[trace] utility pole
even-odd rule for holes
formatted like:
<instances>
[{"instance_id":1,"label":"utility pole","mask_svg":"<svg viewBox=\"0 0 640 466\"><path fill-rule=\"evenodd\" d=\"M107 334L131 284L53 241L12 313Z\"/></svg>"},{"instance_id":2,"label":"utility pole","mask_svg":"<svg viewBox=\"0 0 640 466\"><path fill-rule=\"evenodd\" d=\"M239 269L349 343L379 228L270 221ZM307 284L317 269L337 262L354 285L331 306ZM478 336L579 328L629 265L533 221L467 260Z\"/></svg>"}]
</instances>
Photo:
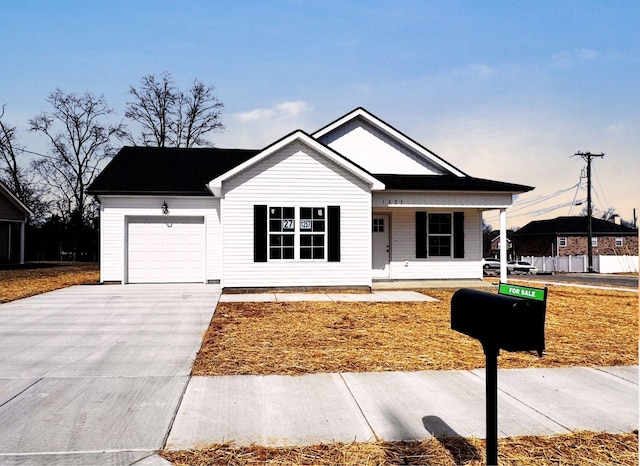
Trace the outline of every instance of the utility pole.
<instances>
[{"instance_id":1,"label":"utility pole","mask_svg":"<svg viewBox=\"0 0 640 466\"><path fill-rule=\"evenodd\" d=\"M588 236L587 240L588 256L588 272L593 273L592 243L592 212L591 189L591 160L595 157L604 157L605 153L593 154L589 152L580 152L580 151L573 155L582 157L587 163L587 214Z\"/></svg>"}]
</instances>

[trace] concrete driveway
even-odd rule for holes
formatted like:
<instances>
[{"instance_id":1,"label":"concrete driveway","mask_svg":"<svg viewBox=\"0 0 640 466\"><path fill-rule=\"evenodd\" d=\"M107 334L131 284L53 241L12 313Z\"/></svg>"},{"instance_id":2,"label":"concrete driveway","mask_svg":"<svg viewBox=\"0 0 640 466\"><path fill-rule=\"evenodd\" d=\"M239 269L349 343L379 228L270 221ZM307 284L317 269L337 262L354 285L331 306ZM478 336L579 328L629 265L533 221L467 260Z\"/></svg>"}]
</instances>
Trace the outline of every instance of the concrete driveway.
<instances>
[{"instance_id":1,"label":"concrete driveway","mask_svg":"<svg viewBox=\"0 0 640 466\"><path fill-rule=\"evenodd\" d=\"M76 286L0 305L0 456L0 464L133 464L161 464L162 460L152 453L162 448L182 396L188 383L191 366L221 294L218 285L184 285L106 285Z\"/></svg>"}]
</instances>

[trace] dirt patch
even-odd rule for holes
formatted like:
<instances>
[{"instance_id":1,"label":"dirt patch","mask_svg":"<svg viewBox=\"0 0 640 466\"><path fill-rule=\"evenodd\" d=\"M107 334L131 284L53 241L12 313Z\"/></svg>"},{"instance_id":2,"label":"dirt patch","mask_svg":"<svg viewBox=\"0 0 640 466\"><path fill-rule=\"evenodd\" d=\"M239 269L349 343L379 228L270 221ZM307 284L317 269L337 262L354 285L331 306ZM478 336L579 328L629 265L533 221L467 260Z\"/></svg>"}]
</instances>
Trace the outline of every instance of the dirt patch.
<instances>
[{"instance_id":1,"label":"dirt patch","mask_svg":"<svg viewBox=\"0 0 640 466\"><path fill-rule=\"evenodd\" d=\"M29 264L13 269L0 270L0 303L7 302L78 284L97 284L99 280L99 268L97 263L38 263L36 264Z\"/></svg>"},{"instance_id":2,"label":"dirt patch","mask_svg":"<svg viewBox=\"0 0 640 466\"><path fill-rule=\"evenodd\" d=\"M485 464L486 453L483 439L443 438L414 442L385 442L320 445L305 447L281 448L252 447L238 448L228 445L215 445L203 450L192 451L160 452L163 457L177 465L316 465L371 466L394 465L417 465L450 466L454 465L481 466ZM620 434L577 432L571 434L548 437L514 437L499 440L499 457L501 466L547 466L570 465L574 466L617 465L638 466L638 433Z\"/></svg>"},{"instance_id":3,"label":"dirt patch","mask_svg":"<svg viewBox=\"0 0 640 466\"><path fill-rule=\"evenodd\" d=\"M454 290L423 290L424 294L437 298L438 302L377 303L295 302L267 303L219 303L193 367L193 375L284 374L293 375L322 372L352 372L474 369L484 367L484 355L479 342L450 329L450 301ZM638 365L638 297L635 293L557 286L549 287L545 332L546 350L542 359L533 354L500 352L499 368Z\"/></svg>"}]
</instances>

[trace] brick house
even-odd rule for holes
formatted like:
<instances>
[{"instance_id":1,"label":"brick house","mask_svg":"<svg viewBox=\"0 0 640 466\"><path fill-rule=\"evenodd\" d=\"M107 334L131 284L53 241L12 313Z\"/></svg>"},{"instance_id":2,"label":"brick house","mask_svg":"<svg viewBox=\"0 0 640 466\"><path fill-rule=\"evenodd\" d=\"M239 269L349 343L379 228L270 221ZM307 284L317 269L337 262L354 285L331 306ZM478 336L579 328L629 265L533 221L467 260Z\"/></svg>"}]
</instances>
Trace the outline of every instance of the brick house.
<instances>
[{"instance_id":1,"label":"brick house","mask_svg":"<svg viewBox=\"0 0 640 466\"><path fill-rule=\"evenodd\" d=\"M565 216L552 219L531 222L515 232L513 236L515 251L518 256L559 256L582 255L588 254L588 226L587 217L581 216ZM592 218L592 255L638 255L638 230L627 227L613 222Z\"/></svg>"}]
</instances>

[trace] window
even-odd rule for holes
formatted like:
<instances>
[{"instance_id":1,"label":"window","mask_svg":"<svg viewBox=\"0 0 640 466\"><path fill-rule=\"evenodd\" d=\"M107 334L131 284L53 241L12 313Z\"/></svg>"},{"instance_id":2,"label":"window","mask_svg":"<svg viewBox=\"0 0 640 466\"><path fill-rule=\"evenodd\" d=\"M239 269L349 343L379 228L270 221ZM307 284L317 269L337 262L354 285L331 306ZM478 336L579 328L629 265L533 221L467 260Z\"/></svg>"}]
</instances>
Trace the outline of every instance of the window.
<instances>
[{"instance_id":1,"label":"window","mask_svg":"<svg viewBox=\"0 0 640 466\"><path fill-rule=\"evenodd\" d=\"M618 247L622 247L623 245L623 237L615 237L615 246Z\"/></svg>"},{"instance_id":2,"label":"window","mask_svg":"<svg viewBox=\"0 0 640 466\"><path fill-rule=\"evenodd\" d=\"M465 217L464 212L442 213L430 213L422 211L415 211L415 220L416 258L441 257L451 257L455 259L465 257Z\"/></svg>"},{"instance_id":3,"label":"window","mask_svg":"<svg viewBox=\"0 0 640 466\"><path fill-rule=\"evenodd\" d=\"M269 259L294 259L295 245L294 246L295 236L295 209L292 207L270 207L269 212Z\"/></svg>"},{"instance_id":4,"label":"window","mask_svg":"<svg viewBox=\"0 0 640 466\"><path fill-rule=\"evenodd\" d=\"M324 207L300 207L300 259L324 259L325 255L325 230L326 220Z\"/></svg>"},{"instance_id":5,"label":"window","mask_svg":"<svg viewBox=\"0 0 640 466\"><path fill-rule=\"evenodd\" d=\"M427 232L428 256L451 256L452 234L452 221L450 213L428 213Z\"/></svg>"},{"instance_id":6,"label":"window","mask_svg":"<svg viewBox=\"0 0 640 466\"><path fill-rule=\"evenodd\" d=\"M591 239L591 243L592 247L597 247L598 245L598 237L592 237Z\"/></svg>"},{"instance_id":7,"label":"window","mask_svg":"<svg viewBox=\"0 0 640 466\"><path fill-rule=\"evenodd\" d=\"M566 247L567 245L567 237L561 236L563 237L559 237L558 243L559 247Z\"/></svg>"},{"instance_id":8,"label":"window","mask_svg":"<svg viewBox=\"0 0 640 466\"><path fill-rule=\"evenodd\" d=\"M325 260L329 262L341 262L341 211L340 206L313 207L281 207L262 205L253 205L253 262L267 262L271 260Z\"/></svg>"},{"instance_id":9,"label":"window","mask_svg":"<svg viewBox=\"0 0 640 466\"><path fill-rule=\"evenodd\" d=\"M384 218L374 218L373 221L372 228L372 232L375 233L383 233L384 231Z\"/></svg>"}]
</instances>

